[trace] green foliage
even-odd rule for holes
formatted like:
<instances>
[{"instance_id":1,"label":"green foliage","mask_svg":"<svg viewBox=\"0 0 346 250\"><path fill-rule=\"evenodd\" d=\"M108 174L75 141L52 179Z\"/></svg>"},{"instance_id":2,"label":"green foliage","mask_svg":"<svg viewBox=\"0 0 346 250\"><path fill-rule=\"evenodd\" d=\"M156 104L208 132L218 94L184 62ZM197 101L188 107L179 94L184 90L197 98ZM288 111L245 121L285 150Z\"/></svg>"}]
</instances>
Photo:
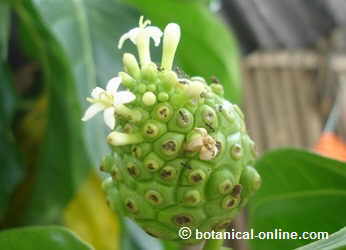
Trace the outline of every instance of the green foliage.
<instances>
[{"instance_id":1,"label":"green foliage","mask_svg":"<svg viewBox=\"0 0 346 250\"><path fill-rule=\"evenodd\" d=\"M9 33L10 13L9 5L5 3L1 2L0 3L0 60L5 60L7 55L8 39Z\"/></svg>"},{"instance_id":2,"label":"green foliage","mask_svg":"<svg viewBox=\"0 0 346 250\"><path fill-rule=\"evenodd\" d=\"M10 198L16 186L22 179L23 175L23 171L19 154L17 148L15 140L12 133L11 128L15 111L17 99L14 92L10 77L10 73L5 61L7 50L9 23L9 9L7 5L3 3L0 3L0 143L0 161L2 166L0 168L0 188L1 192L0 199L0 221L3 220L8 209Z\"/></svg>"},{"instance_id":3,"label":"green foliage","mask_svg":"<svg viewBox=\"0 0 346 250\"><path fill-rule=\"evenodd\" d=\"M346 249L346 227L343 228L332 235L330 235L328 239L320 240L317 241L304 246L296 249L297 250L332 250L337 249L341 250L342 249Z\"/></svg>"},{"instance_id":4,"label":"green foliage","mask_svg":"<svg viewBox=\"0 0 346 250\"><path fill-rule=\"evenodd\" d=\"M235 39L228 30L228 28L213 14L209 11L207 6L201 1L182 1L160 0L125 0L135 6L146 16L162 28L169 22L179 23L182 28L182 39L177 52L178 65L188 74L192 76L197 75L210 79L213 75L219 79L225 90L225 97L233 103L241 103L241 85L238 49Z\"/></svg>"},{"instance_id":5,"label":"green foliage","mask_svg":"<svg viewBox=\"0 0 346 250\"><path fill-rule=\"evenodd\" d=\"M27 227L16 229L9 230L0 232L0 249L13 250L36 250L40 249L61 250L93 250L93 248L80 240L76 235L62 227L54 226L48 226L44 227Z\"/></svg>"},{"instance_id":6,"label":"green foliage","mask_svg":"<svg viewBox=\"0 0 346 250\"><path fill-rule=\"evenodd\" d=\"M257 162L256 166L263 180L263 185L251 202L249 214L250 218L250 228L254 228L256 232L270 232L277 228L289 232L325 232L332 233L345 226L345 220L341 219L345 217L346 191L346 163L340 162L307 152L290 149L283 149L266 154ZM273 249L290 249L298 247L311 241L301 239L299 240L255 240L252 242L252 249L260 250Z\"/></svg>"},{"instance_id":7,"label":"green foliage","mask_svg":"<svg viewBox=\"0 0 346 250\"><path fill-rule=\"evenodd\" d=\"M65 0L64 3L55 1L25 1L25 4L16 4L15 9L20 17L26 33L36 46L33 51L37 54L44 70L45 82L48 87L49 108L48 115L48 126L40 162L37 182L35 186L32 200L25 219L29 223L54 221L59 212L72 197L79 184L85 177L91 166L97 166L100 158L108 150L104 142L105 133L103 124L98 120L92 122L84 127L80 120L86 107L85 98L91 89L95 87L97 83L103 84L107 79L116 74L120 59L115 50L115 36L119 36L128 25L114 29L113 22L115 17L123 20L122 25L127 24L132 17L129 9L114 2L106 1L75 1ZM44 188L49 183L50 189Z\"/></svg>"}]
</instances>

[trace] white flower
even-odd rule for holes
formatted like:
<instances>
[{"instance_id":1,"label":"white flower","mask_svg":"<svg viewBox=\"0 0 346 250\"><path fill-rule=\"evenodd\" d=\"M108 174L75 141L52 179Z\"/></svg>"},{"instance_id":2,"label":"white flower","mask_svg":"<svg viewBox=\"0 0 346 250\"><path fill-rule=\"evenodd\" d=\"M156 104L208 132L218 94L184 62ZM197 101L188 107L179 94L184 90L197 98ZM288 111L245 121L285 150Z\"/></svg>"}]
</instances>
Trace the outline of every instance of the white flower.
<instances>
[{"instance_id":1,"label":"white flower","mask_svg":"<svg viewBox=\"0 0 346 250\"><path fill-rule=\"evenodd\" d=\"M121 49L124 42L129 38L137 47L140 63L142 67L150 63L151 62L150 49L150 39L151 37L154 41L156 47L160 44L160 40L162 35L162 31L157 27L153 26L147 26L151 24L149 20L143 21L143 16L141 16L139 22L139 27L132 29L128 32L123 35L119 40L118 44L118 48Z\"/></svg>"},{"instance_id":2,"label":"white flower","mask_svg":"<svg viewBox=\"0 0 346 250\"><path fill-rule=\"evenodd\" d=\"M171 70L172 67L175 54L177 48L179 43L181 34L180 27L178 24L174 23L169 23L165 28L164 32L163 45L163 50L161 66L166 70Z\"/></svg>"},{"instance_id":3,"label":"white flower","mask_svg":"<svg viewBox=\"0 0 346 250\"><path fill-rule=\"evenodd\" d=\"M115 124L115 116L114 116L116 109L117 105L129 103L133 101L136 97L132 92L128 91L118 91L121 81L120 77L116 77L109 80L105 90L99 87L92 90L91 95L92 98L86 98L89 102L93 103L86 111L81 121L86 121L90 119L94 116L100 111L104 111L104 120L107 126L114 130Z\"/></svg>"},{"instance_id":4,"label":"white flower","mask_svg":"<svg viewBox=\"0 0 346 250\"><path fill-rule=\"evenodd\" d=\"M141 16L139 22L139 27L134 28L132 29L128 32L121 36L118 43L118 48L121 49L123 45L124 42L128 39L129 39L136 45L138 45L140 38L142 38L141 34L146 34L147 39L148 38L152 38L154 41L156 47L160 44L160 40L162 35L162 31L157 27L153 26L147 26L151 24L150 20L146 20L146 21L143 20L143 16Z\"/></svg>"}]
</instances>

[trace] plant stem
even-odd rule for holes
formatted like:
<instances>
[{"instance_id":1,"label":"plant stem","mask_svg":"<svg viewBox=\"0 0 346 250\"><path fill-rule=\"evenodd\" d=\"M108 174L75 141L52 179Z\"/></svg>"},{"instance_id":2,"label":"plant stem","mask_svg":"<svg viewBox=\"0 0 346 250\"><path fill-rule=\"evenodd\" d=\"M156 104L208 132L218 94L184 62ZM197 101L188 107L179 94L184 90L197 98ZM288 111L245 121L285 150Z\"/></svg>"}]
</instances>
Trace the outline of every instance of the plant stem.
<instances>
[{"instance_id":1,"label":"plant stem","mask_svg":"<svg viewBox=\"0 0 346 250\"><path fill-rule=\"evenodd\" d=\"M221 249L223 245L224 239L211 239L207 240L203 248L203 250L221 250Z\"/></svg>"}]
</instances>

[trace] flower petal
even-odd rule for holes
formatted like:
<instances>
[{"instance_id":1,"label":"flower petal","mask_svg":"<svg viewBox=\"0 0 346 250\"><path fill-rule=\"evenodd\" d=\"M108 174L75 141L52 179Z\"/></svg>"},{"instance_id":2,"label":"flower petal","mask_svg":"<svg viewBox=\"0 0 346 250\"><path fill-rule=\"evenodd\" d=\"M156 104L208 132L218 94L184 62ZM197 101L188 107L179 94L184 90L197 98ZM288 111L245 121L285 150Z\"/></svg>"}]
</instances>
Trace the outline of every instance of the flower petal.
<instances>
[{"instance_id":1,"label":"flower petal","mask_svg":"<svg viewBox=\"0 0 346 250\"><path fill-rule=\"evenodd\" d=\"M149 26L145 28L145 30L148 34L150 38L151 37L154 41L155 46L157 47L160 43L161 38L163 33L162 32L158 27L153 26Z\"/></svg>"},{"instance_id":2,"label":"flower petal","mask_svg":"<svg viewBox=\"0 0 346 250\"><path fill-rule=\"evenodd\" d=\"M95 99L99 99L101 93L105 92L105 90L99 87L97 87L93 89L91 93L91 96Z\"/></svg>"},{"instance_id":3,"label":"flower petal","mask_svg":"<svg viewBox=\"0 0 346 250\"><path fill-rule=\"evenodd\" d=\"M124 42L128 39L130 39L135 45L135 37L137 36L139 29L140 28L136 28L132 29L126 33L121 36L118 43L118 49L121 49L123 45Z\"/></svg>"},{"instance_id":4,"label":"flower petal","mask_svg":"<svg viewBox=\"0 0 346 250\"><path fill-rule=\"evenodd\" d=\"M105 108L104 105L103 105L99 103L94 103L96 104L92 104L86 111L83 117L82 116L82 121L86 121L90 119Z\"/></svg>"},{"instance_id":5,"label":"flower petal","mask_svg":"<svg viewBox=\"0 0 346 250\"><path fill-rule=\"evenodd\" d=\"M114 129L115 125L115 114L114 116L115 111L114 107L110 107L104 110L104 120L106 124L110 129Z\"/></svg>"},{"instance_id":6,"label":"flower petal","mask_svg":"<svg viewBox=\"0 0 346 250\"><path fill-rule=\"evenodd\" d=\"M119 77L115 77L111 79L110 79L107 84L106 88L107 92L109 92L113 94L115 94L120 85L121 81L121 78Z\"/></svg>"},{"instance_id":7,"label":"flower petal","mask_svg":"<svg viewBox=\"0 0 346 250\"><path fill-rule=\"evenodd\" d=\"M141 29L139 28L133 28L135 29L131 29L128 33L129 33L129 38L132 42L132 43L136 44L136 38Z\"/></svg>"},{"instance_id":8,"label":"flower petal","mask_svg":"<svg viewBox=\"0 0 346 250\"><path fill-rule=\"evenodd\" d=\"M124 104L129 103L135 100L136 97L132 92L128 91L118 91L114 97L114 105L120 104Z\"/></svg>"}]
</instances>

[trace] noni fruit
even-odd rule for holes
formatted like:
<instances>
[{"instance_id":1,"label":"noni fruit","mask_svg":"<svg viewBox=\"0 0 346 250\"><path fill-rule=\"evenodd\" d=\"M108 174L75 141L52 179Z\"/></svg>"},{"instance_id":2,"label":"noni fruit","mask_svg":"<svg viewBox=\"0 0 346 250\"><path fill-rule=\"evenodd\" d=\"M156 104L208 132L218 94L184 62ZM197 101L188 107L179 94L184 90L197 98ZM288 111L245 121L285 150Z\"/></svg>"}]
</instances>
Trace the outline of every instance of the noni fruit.
<instances>
[{"instance_id":1,"label":"noni fruit","mask_svg":"<svg viewBox=\"0 0 346 250\"><path fill-rule=\"evenodd\" d=\"M180 38L180 27L173 23L168 24L163 32L141 18L138 26L122 36L119 41L119 49L128 38L138 47L139 63L134 55L127 53L123 55L124 72L120 72L118 76L110 80L105 90L98 87L93 90L88 101L92 103L81 120L88 120L98 112L103 111L105 123L112 130L106 139L113 152L103 159L101 169L110 175L103 184L111 207L119 213L131 218L149 234L158 238L180 241L178 231L182 226L201 231L222 230L229 224L239 210L260 185L260 177L252 166L255 156L254 143L247 133L244 122L244 116L239 107L224 99L222 85L214 81L210 84L203 78L198 76L190 77L185 74L172 70L173 60ZM151 37L157 47L163 34L162 60L160 66L151 61L150 50ZM194 241L193 236L188 242Z\"/></svg>"}]
</instances>

